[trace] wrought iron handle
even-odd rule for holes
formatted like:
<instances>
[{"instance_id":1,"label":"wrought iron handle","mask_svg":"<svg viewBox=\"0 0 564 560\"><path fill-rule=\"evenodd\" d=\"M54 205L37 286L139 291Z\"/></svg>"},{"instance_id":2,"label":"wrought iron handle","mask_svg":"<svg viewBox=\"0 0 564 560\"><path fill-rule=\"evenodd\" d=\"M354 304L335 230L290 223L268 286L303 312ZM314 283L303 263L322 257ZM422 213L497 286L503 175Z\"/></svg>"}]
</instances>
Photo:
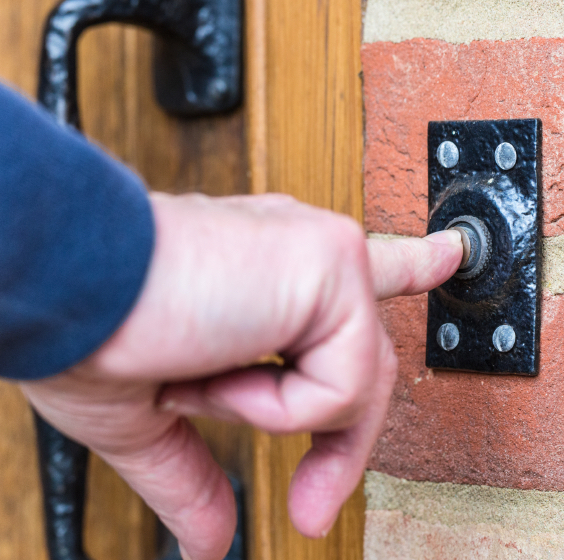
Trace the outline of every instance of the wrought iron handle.
<instances>
[{"instance_id":1,"label":"wrought iron handle","mask_svg":"<svg viewBox=\"0 0 564 560\"><path fill-rule=\"evenodd\" d=\"M108 22L129 23L147 28L157 33L154 69L156 97L165 110L186 116L195 116L229 110L239 104L241 93L241 48L242 0L63 0L50 14L45 28L40 73L38 99L61 125L72 125L80 130L79 106L77 101L76 46L80 34L89 27ZM46 524L47 545L51 560L89 560L83 551L82 537L88 452L86 448L67 438L35 414ZM168 551L165 558L172 560L175 552Z\"/></svg>"},{"instance_id":2,"label":"wrought iron handle","mask_svg":"<svg viewBox=\"0 0 564 560\"><path fill-rule=\"evenodd\" d=\"M38 100L62 123L80 127L76 90L76 43L81 33L89 27L108 22L128 23L147 28L158 34L154 70L157 101L169 112L190 116L215 113L232 109L239 103L241 95L241 58L242 0L63 0L50 14L45 29L40 74Z\"/></svg>"},{"instance_id":3,"label":"wrought iron handle","mask_svg":"<svg viewBox=\"0 0 564 560\"><path fill-rule=\"evenodd\" d=\"M47 546L50 560L89 560L83 550L82 539L88 450L84 447L66 437L46 422L38 415L34 413L38 445L40 469L43 492Z\"/></svg>"}]
</instances>

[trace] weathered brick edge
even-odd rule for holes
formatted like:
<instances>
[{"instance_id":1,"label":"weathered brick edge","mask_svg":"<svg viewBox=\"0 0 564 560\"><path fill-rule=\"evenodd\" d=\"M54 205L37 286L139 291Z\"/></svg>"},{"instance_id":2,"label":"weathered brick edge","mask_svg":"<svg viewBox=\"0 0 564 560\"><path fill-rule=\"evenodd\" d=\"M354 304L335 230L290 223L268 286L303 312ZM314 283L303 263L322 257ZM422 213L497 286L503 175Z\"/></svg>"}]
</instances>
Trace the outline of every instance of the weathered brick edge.
<instances>
[{"instance_id":1,"label":"weathered brick edge","mask_svg":"<svg viewBox=\"0 0 564 560\"><path fill-rule=\"evenodd\" d=\"M509 42L476 41L469 45L456 45L436 40L412 40L397 44L388 42L365 44L362 49L366 119L365 168L365 220L368 231L409 235L424 235L427 219L427 123L432 120L458 120L524 118L540 118L543 123L543 184L544 234L550 237L564 233L564 138L562 120L564 104L564 83L562 76L564 65L564 39L536 39Z\"/></svg>"},{"instance_id":2,"label":"weathered brick edge","mask_svg":"<svg viewBox=\"0 0 564 560\"><path fill-rule=\"evenodd\" d=\"M561 560L564 556L564 493L503 489L480 486L471 486L446 483L412 482L369 471L366 476L365 490L367 501L364 560L400 560L433 559L442 560L480 558L491 558L507 560L539 559L546 560Z\"/></svg>"},{"instance_id":3,"label":"weathered brick edge","mask_svg":"<svg viewBox=\"0 0 564 560\"><path fill-rule=\"evenodd\" d=\"M366 116L365 180L365 214L367 230L389 234L424 235L427 221L427 182L426 137L428 120L519 118L537 117L543 120L543 187L544 211L545 257L540 374L536 379L429 371L425 367L426 296L382 303L380 312L397 347L401 368L386 426L371 458L369 468L411 480L461 483L541 490L564 490L564 385L561 372L564 361L564 353L561 347L564 306L562 269L564 218L564 138L562 119L564 104L564 39L536 39L505 41L482 41L457 45L438 40L411 40L400 43L381 42L362 46Z\"/></svg>"},{"instance_id":4,"label":"weathered brick edge","mask_svg":"<svg viewBox=\"0 0 564 560\"><path fill-rule=\"evenodd\" d=\"M491 40L506 41L531 37L560 38L564 37L564 2L560 0L544 0L540 2L526 2L511 0L460 0L455 2L448 0L367 0L365 11L363 41L367 43L379 41L399 42L416 38L437 39L446 41L454 44L469 43L475 40Z\"/></svg>"}]
</instances>

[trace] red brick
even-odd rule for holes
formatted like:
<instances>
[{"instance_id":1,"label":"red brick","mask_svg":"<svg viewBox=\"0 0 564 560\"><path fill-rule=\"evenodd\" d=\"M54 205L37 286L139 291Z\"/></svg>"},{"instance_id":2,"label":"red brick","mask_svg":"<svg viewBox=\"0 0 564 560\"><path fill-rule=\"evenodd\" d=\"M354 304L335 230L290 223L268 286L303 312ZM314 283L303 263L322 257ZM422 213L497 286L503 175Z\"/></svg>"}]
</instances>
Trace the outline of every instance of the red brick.
<instances>
[{"instance_id":1,"label":"red brick","mask_svg":"<svg viewBox=\"0 0 564 560\"><path fill-rule=\"evenodd\" d=\"M425 369L426 296L400 298L381 304L381 313L388 330L396 344L399 360L399 375L386 425L370 459L369 468L411 480L443 481L540 490L564 490L564 382L562 340L564 297L545 294L543 301L541 340L541 369L537 378L432 371Z\"/></svg>"},{"instance_id":2,"label":"red brick","mask_svg":"<svg viewBox=\"0 0 564 560\"><path fill-rule=\"evenodd\" d=\"M543 122L543 171L545 235L551 236L564 233L564 40L536 38L504 42L477 41L467 45L457 45L435 40L413 40L400 43L381 42L364 45L362 52L366 117L365 183L365 215L367 230L408 235L424 235L427 219L427 122L433 120L540 118Z\"/></svg>"}]
</instances>

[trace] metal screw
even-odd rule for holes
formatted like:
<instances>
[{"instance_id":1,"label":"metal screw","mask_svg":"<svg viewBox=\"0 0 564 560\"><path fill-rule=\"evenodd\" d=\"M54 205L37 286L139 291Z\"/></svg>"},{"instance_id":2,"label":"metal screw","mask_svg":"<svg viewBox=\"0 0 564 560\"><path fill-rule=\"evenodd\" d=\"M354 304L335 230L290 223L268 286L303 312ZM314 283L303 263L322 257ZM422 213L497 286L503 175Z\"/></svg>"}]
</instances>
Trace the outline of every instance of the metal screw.
<instances>
[{"instance_id":1,"label":"metal screw","mask_svg":"<svg viewBox=\"0 0 564 560\"><path fill-rule=\"evenodd\" d=\"M494 345L496 349L500 352L508 352L514 347L516 340L516 335L514 329L509 325L502 325L497 328L494 333L492 339Z\"/></svg>"},{"instance_id":2,"label":"metal screw","mask_svg":"<svg viewBox=\"0 0 564 560\"><path fill-rule=\"evenodd\" d=\"M457 146L453 142L449 141L443 141L440 145L437 151L437 157L439 162L441 166L448 169L452 168L456 166L459 160L459 150Z\"/></svg>"},{"instance_id":3,"label":"metal screw","mask_svg":"<svg viewBox=\"0 0 564 560\"><path fill-rule=\"evenodd\" d=\"M450 351L457 347L460 339L459 331L456 325L449 323L444 323L439 329L437 333L437 343L446 351Z\"/></svg>"},{"instance_id":4,"label":"metal screw","mask_svg":"<svg viewBox=\"0 0 564 560\"><path fill-rule=\"evenodd\" d=\"M504 142L497 147L495 151L495 160L498 166L502 169L507 171L511 169L515 166L517 159L517 154L515 149L511 143Z\"/></svg>"}]
</instances>

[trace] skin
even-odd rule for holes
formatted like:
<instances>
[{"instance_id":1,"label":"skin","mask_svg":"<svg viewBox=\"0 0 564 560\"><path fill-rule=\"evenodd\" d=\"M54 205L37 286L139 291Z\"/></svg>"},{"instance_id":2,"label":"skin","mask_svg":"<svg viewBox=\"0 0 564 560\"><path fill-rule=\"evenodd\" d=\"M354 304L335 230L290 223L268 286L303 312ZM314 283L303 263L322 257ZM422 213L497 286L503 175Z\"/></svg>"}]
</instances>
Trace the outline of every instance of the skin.
<instances>
[{"instance_id":1,"label":"skin","mask_svg":"<svg viewBox=\"0 0 564 560\"><path fill-rule=\"evenodd\" d=\"M287 503L294 526L307 537L327 535L342 505L357 485L384 419L398 366L392 344L377 316L375 300L422 293L443 283L457 270L463 253L459 232L444 232L422 239L366 240L362 229L351 219L277 195L212 199L200 195L170 196L155 193L152 198L157 228L156 248L145 286L135 307L118 331L93 355L70 370L47 380L20 384L29 401L52 425L91 448L120 473L179 539L185 560L221 560L229 548L236 524L235 502L228 481L189 421L189 416L206 416L250 424L273 433L312 432L312 446L295 471ZM256 365L260 358L275 354L284 357L284 366Z\"/></svg>"}]
</instances>

